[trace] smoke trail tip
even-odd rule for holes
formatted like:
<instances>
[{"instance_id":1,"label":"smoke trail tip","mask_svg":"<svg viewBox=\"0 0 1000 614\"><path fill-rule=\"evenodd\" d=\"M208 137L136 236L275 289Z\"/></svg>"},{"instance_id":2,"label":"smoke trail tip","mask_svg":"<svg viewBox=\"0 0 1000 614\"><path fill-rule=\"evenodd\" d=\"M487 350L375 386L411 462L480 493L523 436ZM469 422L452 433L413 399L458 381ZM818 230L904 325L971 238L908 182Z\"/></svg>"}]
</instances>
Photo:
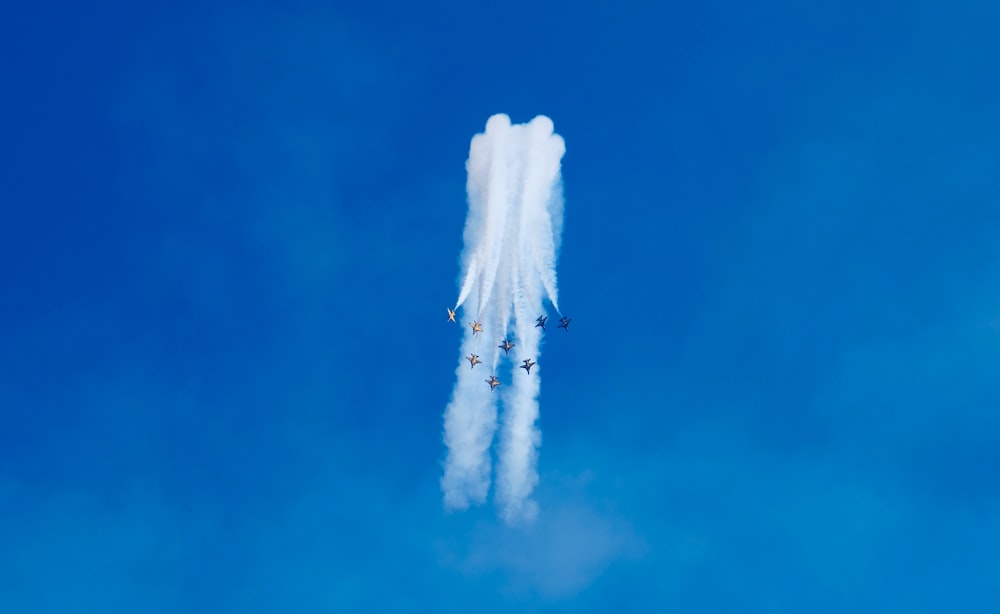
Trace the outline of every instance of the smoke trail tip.
<instances>
[{"instance_id":1,"label":"smoke trail tip","mask_svg":"<svg viewBox=\"0 0 1000 614\"><path fill-rule=\"evenodd\" d=\"M538 115L532 119L530 123L536 125L541 129L543 129L546 133L551 134L554 132L554 124L552 120L548 117L544 115Z\"/></svg>"},{"instance_id":2,"label":"smoke trail tip","mask_svg":"<svg viewBox=\"0 0 1000 614\"><path fill-rule=\"evenodd\" d=\"M538 504L533 500L528 499L509 504L502 510L501 515L505 523L510 527L526 528L532 525L536 521L538 514Z\"/></svg>"},{"instance_id":3,"label":"smoke trail tip","mask_svg":"<svg viewBox=\"0 0 1000 614\"><path fill-rule=\"evenodd\" d=\"M501 113L491 115L486 124L486 131L489 132L494 130L505 129L511 127L511 121L508 115Z\"/></svg>"}]
</instances>

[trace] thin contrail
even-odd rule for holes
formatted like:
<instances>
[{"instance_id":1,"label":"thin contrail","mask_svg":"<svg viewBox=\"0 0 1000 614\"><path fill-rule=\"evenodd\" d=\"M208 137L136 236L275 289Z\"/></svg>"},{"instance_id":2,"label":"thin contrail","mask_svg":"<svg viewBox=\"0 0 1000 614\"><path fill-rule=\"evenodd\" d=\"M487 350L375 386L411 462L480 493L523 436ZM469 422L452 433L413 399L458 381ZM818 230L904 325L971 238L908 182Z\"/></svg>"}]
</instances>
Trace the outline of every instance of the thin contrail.
<instances>
[{"instance_id":1,"label":"thin contrail","mask_svg":"<svg viewBox=\"0 0 1000 614\"><path fill-rule=\"evenodd\" d=\"M565 150L563 139L553 132L552 120L540 115L527 124L512 125L507 115L498 114L488 120L485 133L474 135L467 164L469 210L465 228L460 292L456 307L462 307L462 322L480 321L484 330L477 334L467 325L463 327L462 356L451 401L445 412L445 442L448 448L442 485L447 508L462 508L485 501L490 485L490 449L497 426L497 401L504 401L496 493L502 516L510 524L532 521L538 509L530 497L538 479L536 465L541 436L537 426L540 372L536 366L530 374L517 367L525 359L538 360L542 330L535 327L535 318L543 312L542 298L547 298L558 313L556 262L562 223L561 159ZM484 342L493 346L480 368L463 368L467 354L485 352ZM516 345L509 356L496 346L514 330ZM484 379L497 374L503 384L500 391L492 392Z\"/></svg>"}]
</instances>

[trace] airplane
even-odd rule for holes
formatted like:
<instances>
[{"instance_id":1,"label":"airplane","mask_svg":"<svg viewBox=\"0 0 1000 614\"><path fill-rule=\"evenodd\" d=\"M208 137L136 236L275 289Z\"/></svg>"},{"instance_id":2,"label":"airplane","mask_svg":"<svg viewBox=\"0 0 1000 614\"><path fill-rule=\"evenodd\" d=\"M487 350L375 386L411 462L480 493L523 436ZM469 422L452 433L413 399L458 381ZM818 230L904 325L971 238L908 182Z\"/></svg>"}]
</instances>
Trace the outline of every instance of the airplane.
<instances>
[{"instance_id":1,"label":"airplane","mask_svg":"<svg viewBox=\"0 0 1000 614\"><path fill-rule=\"evenodd\" d=\"M533 363L530 358L523 361L525 364L521 365L520 368L524 368L529 375L530 373L530 369L531 367L536 365L538 363Z\"/></svg>"},{"instance_id":2,"label":"airplane","mask_svg":"<svg viewBox=\"0 0 1000 614\"><path fill-rule=\"evenodd\" d=\"M455 322L456 322L455 317L456 314L455 311L450 309L451 308L446 308L448 312L448 321Z\"/></svg>"},{"instance_id":3,"label":"airplane","mask_svg":"<svg viewBox=\"0 0 1000 614\"><path fill-rule=\"evenodd\" d=\"M559 327L568 330L569 323L572 321L572 318L562 317L560 321Z\"/></svg>"},{"instance_id":4,"label":"airplane","mask_svg":"<svg viewBox=\"0 0 1000 614\"><path fill-rule=\"evenodd\" d=\"M482 361L480 361L478 355L470 354L470 356L465 358L470 362L470 369L474 367L476 364L482 364Z\"/></svg>"},{"instance_id":5,"label":"airplane","mask_svg":"<svg viewBox=\"0 0 1000 614\"><path fill-rule=\"evenodd\" d=\"M501 383L495 375L492 375L489 379L483 380L489 384L492 392L495 388L497 386L501 385Z\"/></svg>"},{"instance_id":6,"label":"airplane","mask_svg":"<svg viewBox=\"0 0 1000 614\"><path fill-rule=\"evenodd\" d=\"M544 316L544 315L537 318L535 327L541 327L544 331L545 327L545 324L547 320L547 316Z\"/></svg>"},{"instance_id":7,"label":"airplane","mask_svg":"<svg viewBox=\"0 0 1000 614\"><path fill-rule=\"evenodd\" d=\"M509 350L515 346L508 338L502 339L502 344L498 347L504 350L505 354L509 354Z\"/></svg>"},{"instance_id":8,"label":"airplane","mask_svg":"<svg viewBox=\"0 0 1000 614\"><path fill-rule=\"evenodd\" d=\"M481 324L479 324L481 323L477 321L475 322L471 322L470 325L472 328L474 334L480 333L483 329Z\"/></svg>"}]
</instances>

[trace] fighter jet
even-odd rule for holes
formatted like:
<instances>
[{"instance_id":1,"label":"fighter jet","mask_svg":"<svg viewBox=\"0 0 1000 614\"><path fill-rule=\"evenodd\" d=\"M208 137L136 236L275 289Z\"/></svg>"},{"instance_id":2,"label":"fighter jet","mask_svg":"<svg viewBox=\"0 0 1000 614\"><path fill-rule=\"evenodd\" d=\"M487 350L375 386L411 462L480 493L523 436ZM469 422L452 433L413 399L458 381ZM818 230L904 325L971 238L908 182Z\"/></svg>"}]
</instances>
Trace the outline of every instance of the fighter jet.
<instances>
[{"instance_id":1,"label":"fighter jet","mask_svg":"<svg viewBox=\"0 0 1000 614\"><path fill-rule=\"evenodd\" d=\"M545 324L547 320L547 316L544 316L544 315L537 318L535 327L541 327L544 331L545 327Z\"/></svg>"},{"instance_id":2,"label":"fighter jet","mask_svg":"<svg viewBox=\"0 0 1000 614\"><path fill-rule=\"evenodd\" d=\"M495 387L500 385L501 383L495 375L492 375L489 379L483 380L489 384L492 392L495 388Z\"/></svg>"},{"instance_id":3,"label":"fighter jet","mask_svg":"<svg viewBox=\"0 0 1000 614\"><path fill-rule=\"evenodd\" d=\"M537 363L532 362L530 358L523 361L525 364L521 365L520 368L524 368L529 375L530 373L530 369L531 367L536 365Z\"/></svg>"},{"instance_id":4,"label":"fighter jet","mask_svg":"<svg viewBox=\"0 0 1000 614\"><path fill-rule=\"evenodd\" d=\"M499 348L504 350L505 354L509 354L509 350L515 346L508 338L504 338Z\"/></svg>"},{"instance_id":5,"label":"fighter jet","mask_svg":"<svg viewBox=\"0 0 1000 614\"><path fill-rule=\"evenodd\" d=\"M562 317L560 321L559 327L568 330L569 323L572 321L572 318Z\"/></svg>"},{"instance_id":6,"label":"fighter jet","mask_svg":"<svg viewBox=\"0 0 1000 614\"><path fill-rule=\"evenodd\" d=\"M482 361L480 361L478 355L470 354L470 356L465 358L470 362L470 369L473 368L477 364L482 364Z\"/></svg>"},{"instance_id":7,"label":"fighter jet","mask_svg":"<svg viewBox=\"0 0 1000 614\"><path fill-rule=\"evenodd\" d=\"M455 311L450 309L451 308L446 308L448 312L448 321L455 322L456 322L455 317L456 314Z\"/></svg>"},{"instance_id":8,"label":"fighter jet","mask_svg":"<svg viewBox=\"0 0 1000 614\"><path fill-rule=\"evenodd\" d=\"M473 322L471 322L470 325L472 328L474 334L480 333L483 329L481 323L477 321Z\"/></svg>"}]
</instances>

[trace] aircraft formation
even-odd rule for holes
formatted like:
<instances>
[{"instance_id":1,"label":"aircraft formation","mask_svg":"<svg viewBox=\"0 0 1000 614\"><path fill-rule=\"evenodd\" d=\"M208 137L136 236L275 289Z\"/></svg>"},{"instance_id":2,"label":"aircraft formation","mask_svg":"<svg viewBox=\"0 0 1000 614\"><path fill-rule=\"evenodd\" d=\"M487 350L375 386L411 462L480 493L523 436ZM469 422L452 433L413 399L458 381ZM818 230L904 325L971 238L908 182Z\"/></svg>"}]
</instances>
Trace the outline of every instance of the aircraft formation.
<instances>
[{"instance_id":1,"label":"aircraft formation","mask_svg":"<svg viewBox=\"0 0 1000 614\"><path fill-rule=\"evenodd\" d=\"M505 355L509 355L509 351L517 345L512 340L509 336L501 340L501 344L497 347L505 351ZM520 368L525 369L526 373L530 375L530 371L533 366L537 365L537 362L533 362L531 358L523 359ZM495 374L485 380L492 392L501 383ZM466 358L470 363L470 369L474 369L477 364L482 364L479 356L475 354L471 354ZM468 324L472 328L473 334L480 334L483 330L482 324L478 321L473 321ZM543 315L537 318L535 327L544 329L549 316ZM572 318L560 317L558 327L568 330ZM456 314L455 310L448 308L448 321L457 323L455 318Z\"/></svg>"}]
</instances>

